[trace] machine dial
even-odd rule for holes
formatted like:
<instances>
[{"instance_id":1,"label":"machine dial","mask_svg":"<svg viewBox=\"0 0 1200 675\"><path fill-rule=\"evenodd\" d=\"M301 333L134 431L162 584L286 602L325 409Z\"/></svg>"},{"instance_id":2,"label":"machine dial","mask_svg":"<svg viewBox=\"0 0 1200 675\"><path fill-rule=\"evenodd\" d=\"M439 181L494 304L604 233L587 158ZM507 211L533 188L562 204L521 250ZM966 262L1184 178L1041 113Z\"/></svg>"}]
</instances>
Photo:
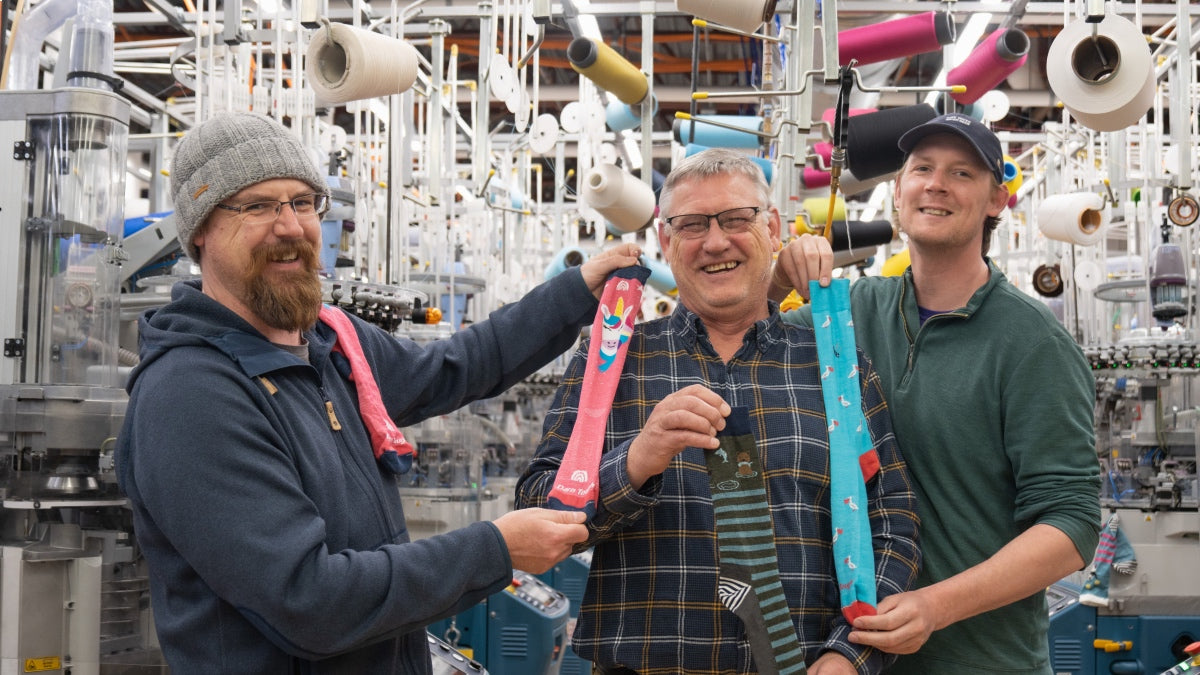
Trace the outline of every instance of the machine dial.
<instances>
[{"instance_id":1,"label":"machine dial","mask_svg":"<svg viewBox=\"0 0 1200 675\"><path fill-rule=\"evenodd\" d=\"M84 308L91 305L93 298L93 293L89 284L75 282L69 285L66 290L66 299L69 305L75 308Z\"/></svg>"}]
</instances>

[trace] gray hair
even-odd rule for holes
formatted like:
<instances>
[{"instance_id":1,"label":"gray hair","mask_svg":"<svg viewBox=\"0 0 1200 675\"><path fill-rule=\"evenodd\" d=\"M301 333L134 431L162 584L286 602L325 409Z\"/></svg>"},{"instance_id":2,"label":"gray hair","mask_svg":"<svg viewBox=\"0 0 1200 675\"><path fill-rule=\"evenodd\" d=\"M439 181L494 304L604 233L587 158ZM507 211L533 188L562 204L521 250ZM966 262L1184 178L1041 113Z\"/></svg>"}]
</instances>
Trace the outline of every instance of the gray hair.
<instances>
[{"instance_id":1,"label":"gray hair","mask_svg":"<svg viewBox=\"0 0 1200 675\"><path fill-rule=\"evenodd\" d=\"M685 158L674 166L664 181L659 194L660 215L668 217L668 207L675 188L682 182L694 179L701 179L730 174L740 174L750 179L755 185L759 202L765 207L771 206L770 188L760 167L748 155L725 148L710 148Z\"/></svg>"}]
</instances>

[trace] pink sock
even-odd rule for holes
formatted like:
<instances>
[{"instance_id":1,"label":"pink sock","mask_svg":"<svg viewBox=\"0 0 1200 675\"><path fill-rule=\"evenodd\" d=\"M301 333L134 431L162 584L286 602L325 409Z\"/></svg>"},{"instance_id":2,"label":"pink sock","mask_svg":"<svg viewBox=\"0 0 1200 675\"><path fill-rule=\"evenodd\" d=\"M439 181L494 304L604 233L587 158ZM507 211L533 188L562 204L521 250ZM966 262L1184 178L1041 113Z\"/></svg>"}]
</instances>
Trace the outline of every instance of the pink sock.
<instances>
[{"instance_id":1,"label":"pink sock","mask_svg":"<svg viewBox=\"0 0 1200 675\"><path fill-rule=\"evenodd\" d=\"M618 269L607 281L593 325L576 421L546 505L557 510L582 510L592 517L595 513L599 491L598 473L603 447L607 419L622 369L640 302L644 283L650 271L641 265Z\"/></svg>"}]
</instances>

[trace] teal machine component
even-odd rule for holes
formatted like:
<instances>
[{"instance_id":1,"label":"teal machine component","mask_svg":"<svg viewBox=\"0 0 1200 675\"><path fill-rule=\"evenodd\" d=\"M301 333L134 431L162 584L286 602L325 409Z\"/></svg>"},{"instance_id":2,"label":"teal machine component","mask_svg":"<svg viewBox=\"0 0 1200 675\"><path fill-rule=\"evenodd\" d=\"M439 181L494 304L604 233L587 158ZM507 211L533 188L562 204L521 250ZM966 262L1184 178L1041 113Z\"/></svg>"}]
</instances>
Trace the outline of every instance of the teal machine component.
<instances>
[{"instance_id":1,"label":"teal machine component","mask_svg":"<svg viewBox=\"0 0 1200 675\"><path fill-rule=\"evenodd\" d=\"M569 601L565 595L534 575L517 570L509 586L463 613L430 625L428 631L485 668L493 675L559 675L567 645L567 626Z\"/></svg>"}]
</instances>

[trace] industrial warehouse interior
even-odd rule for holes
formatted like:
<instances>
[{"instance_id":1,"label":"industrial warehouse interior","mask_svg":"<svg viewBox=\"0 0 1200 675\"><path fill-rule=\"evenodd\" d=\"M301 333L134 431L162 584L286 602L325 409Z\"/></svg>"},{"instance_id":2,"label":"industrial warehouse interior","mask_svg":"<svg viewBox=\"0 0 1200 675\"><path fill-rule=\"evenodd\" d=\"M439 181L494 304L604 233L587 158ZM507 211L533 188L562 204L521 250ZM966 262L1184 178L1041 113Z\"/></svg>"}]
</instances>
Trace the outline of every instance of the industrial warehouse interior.
<instances>
[{"instance_id":1,"label":"industrial warehouse interior","mask_svg":"<svg viewBox=\"0 0 1200 675\"><path fill-rule=\"evenodd\" d=\"M666 250L659 192L674 167L709 148L731 149L760 167L779 217L781 244L824 237L832 251L835 281L902 276L911 261L907 235L896 223L905 133L942 115L961 115L999 138L1007 199L985 256L1018 293L1047 312L1074 343L1094 378L1093 425L1099 546L1078 570L1043 589L1048 660L1037 675L1158 675L1200 669L1200 326L1197 319L1200 199L1200 3L1175 1L560 0L3 0L0 21L0 133L8 167L0 188L0 673L126 674L224 670L171 665L156 631L155 570L142 549L117 452L130 406L130 376L149 360L139 347L139 317L172 303L173 289L201 278L201 268L181 239L171 185L176 150L191 129L233 111L266 115L294 134L328 193L319 222L321 301L420 348L458 339L536 288L622 244L636 244L648 274L630 325L665 319L684 309ZM553 430L547 419L576 347L486 397L400 428L415 452L410 469L386 479L399 493L401 550L517 510L519 480ZM598 592L589 549L576 551L541 573L513 568L512 583L459 611L431 610L424 627L433 674L538 675L641 672L637 664L597 669L571 646L585 593ZM262 639L295 656L299 672L322 672L319 659L266 629ZM809 304L794 291L778 304L783 313ZM397 625L352 643L359 648L403 628ZM173 547L224 551L220 539ZM260 626L236 596L220 598Z\"/></svg>"}]
</instances>

